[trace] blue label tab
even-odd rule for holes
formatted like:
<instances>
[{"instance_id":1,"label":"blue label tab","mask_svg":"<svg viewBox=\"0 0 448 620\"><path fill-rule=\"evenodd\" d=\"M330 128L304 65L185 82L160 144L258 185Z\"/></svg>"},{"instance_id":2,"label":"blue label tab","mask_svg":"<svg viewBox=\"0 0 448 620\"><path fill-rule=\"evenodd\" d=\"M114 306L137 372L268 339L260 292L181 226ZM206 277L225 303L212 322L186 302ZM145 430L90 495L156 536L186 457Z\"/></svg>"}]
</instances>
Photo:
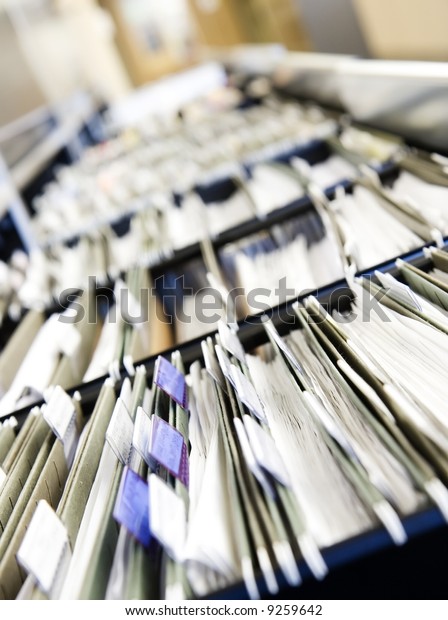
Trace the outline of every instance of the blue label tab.
<instances>
[{"instance_id":1,"label":"blue label tab","mask_svg":"<svg viewBox=\"0 0 448 620\"><path fill-rule=\"evenodd\" d=\"M187 446L186 446L185 442L183 443L181 461L179 472L179 478L188 489L189 485L189 463Z\"/></svg>"},{"instance_id":2,"label":"blue label tab","mask_svg":"<svg viewBox=\"0 0 448 620\"><path fill-rule=\"evenodd\" d=\"M159 356L156 363L154 377L155 384L159 387L178 404L185 409L188 409L188 400L187 387L184 375L168 361L164 358Z\"/></svg>"},{"instance_id":3,"label":"blue label tab","mask_svg":"<svg viewBox=\"0 0 448 620\"><path fill-rule=\"evenodd\" d=\"M150 456L160 463L173 475L179 479L188 487L188 456L187 449L182 434L169 424L157 416L153 416L152 421L152 430L149 451Z\"/></svg>"},{"instance_id":4,"label":"blue label tab","mask_svg":"<svg viewBox=\"0 0 448 620\"><path fill-rule=\"evenodd\" d=\"M126 466L122 479L113 514L114 519L126 528L144 547L148 547L151 539L149 524L149 514L148 510L149 492L147 482Z\"/></svg>"}]
</instances>

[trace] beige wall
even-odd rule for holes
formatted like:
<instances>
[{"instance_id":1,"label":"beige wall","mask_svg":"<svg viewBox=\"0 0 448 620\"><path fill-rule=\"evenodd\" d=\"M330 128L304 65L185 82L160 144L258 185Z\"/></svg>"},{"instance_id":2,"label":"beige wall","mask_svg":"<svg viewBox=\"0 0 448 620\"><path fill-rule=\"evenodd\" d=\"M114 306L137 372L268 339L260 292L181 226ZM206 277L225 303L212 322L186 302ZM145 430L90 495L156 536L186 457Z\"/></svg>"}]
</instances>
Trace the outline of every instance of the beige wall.
<instances>
[{"instance_id":1,"label":"beige wall","mask_svg":"<svg viewBox=\"0 0 448 620\"><path fill-rule=\"evenodd\" d=\"M243 26L236 18L235 8L231 0L221 1L209 4L196 0L189 0L189 6L196 23L198 35L200 43L210 46L221 46L225 47L229 46L242 44L247 42L247 37Z\"/></svg>"},{"instance_id":2,"label":"beige wall","mask_svg":"<svg viewBox=\"0 0 448 620\"><path fill-rule=\"evenodd\" d=\"M101 6L109 12L113 19L115 27L115 40L134 86L141 86L166 74L185 68L185 64L164 46L156 51L149 51L133 30L131 26L127 21L122 9L122 3L118 0L99 0Z\"/></svg>"},{"instance_id":3,"label":"beige wall","mask_svg":"<svg viewBox=\"0 0 448 620\"><path fill-rule=\"evenodd\" d=\"M189 0L189 4L196 21L201 43L211 46L228 46L249 43L281 43L291 50L310 50L310 44L307 34L302 25L299 12L299 8L293 0L217 0L213 2L202 0Z\"/></svg>"},{"instance_id":4,"label":"beige wall","mask_svg":"<svg viewBox=\"0 0 448 620\"><path fill-rule=\"evenodd\" d=\"M70 97L75 91L88 89L97 92L107 100L114 100L126 94L130 88L130 82L114 42L114 32L113 23L109 15L98 7L95 0L59 0L55 4L56 10L35 20L25 0L22 3L23 11L20 7L11 9L11 15L14 22L19 40L30 67L49 103L55 103Z\"/></svg>"},{"instance_id":5,"label":"beige wall","mask_svg":"<svg viewBox=\"0 0 448 620\"><path fill-rule=\"evenodd\" d=\"M373 56L380 58L384 58L428 60L448 60L448 0L353 0L367 44Z\"/></svg>"},{"instance_id":6,"label":"beige wall","mask_svg":"<svg viewBox=\"0 0 448 620\"><path fill-rule=\"evenodd\" d=\"M40 106L44 105L45 98L26 61L17 40L13 29L5 13L0 12L0 77L2 85L0 99L0 126L8 123Z\"/></svg>"},{"instance_id":7,"label":"beige wall","mask_svg":"<svg viewBox=\"0 0 448 620\"><path fill-rule=\"evenodd\" d=\"M1 84L0 107L0 127L41 106L59 102L68 98L76 91L89 90L97 93L107 101L114 101L126 95L131 89L131 83L114 41L114 26L109 14L99 8L94 0L59 0L53 4L55 10L36 19L26 6L26 0L16 0L8 5L8 12L4 9L0 0L0 78Z\"/></svg>"},{"instance_id":8,"label":"beige wall","mask_svg":"<svg viewBox=\"0 0 448 620\"><path fill-rule=\"evenodd\" d=\"M363 57L369 56L365 43L364 37L360 29L357 17L353 5L353 0L295 0L295 4L299 8L301 18L309 35L314 51L324 53L357 55ZM371 0L374 4L376 0Z\"/></svg>"}]
</instances>

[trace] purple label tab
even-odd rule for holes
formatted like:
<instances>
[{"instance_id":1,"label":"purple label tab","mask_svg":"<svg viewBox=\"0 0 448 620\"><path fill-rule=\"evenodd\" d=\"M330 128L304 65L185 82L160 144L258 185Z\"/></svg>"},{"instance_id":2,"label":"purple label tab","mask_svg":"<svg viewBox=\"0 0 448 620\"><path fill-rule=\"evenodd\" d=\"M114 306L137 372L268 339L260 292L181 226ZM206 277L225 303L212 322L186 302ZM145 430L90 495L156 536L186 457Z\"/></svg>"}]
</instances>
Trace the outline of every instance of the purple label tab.
<instances>
[{"instance_id":1,"label":"purple label tab","mask_svg":"<svg viewBox=\"0 0 448 620\"><path fill-rule=\"evenodd\" d=\"M187 447L184 441L182 449L181 463L179 473L179 478L188 489L189 485L189 464Z\"/></svg>"},{"instance_id":2,"label":"purple label tab","mask_svg":"<svg viewBox=\"0 0 448 620\"><path fill-rule=\"evenodd\" d=\"M172 474L188 487L188 458L187 449L182 434L169 424L157 416L153 416L152 421L152 429L151 440L149 450L150 456L160 463Z\"/></svg>"},{"instance_id":3,"label":"purple label tab","mask_svg":"<svg viewBox=\"0 0 448 620\"><path fill-rule=\"evenodd\" d=\"M156 363L154 379L155 384L159 387L178 404L185 409L188 409L188 403L187 386L185 380L185 376L163 357L159 356Z\"/></svg>"},{"instance_id":4,"label":"purple label tab","mask_svg":"<svg viewBox=\"0 0 448 620\"><path fill-rule=\"evenodd\" d=\"M130 469L125 468L113 514L114 519L126 528L143 546L148 547L151 539L149 524L149 513L148 509L149 493L147 482Z\"/></svg>"}]
</instances>

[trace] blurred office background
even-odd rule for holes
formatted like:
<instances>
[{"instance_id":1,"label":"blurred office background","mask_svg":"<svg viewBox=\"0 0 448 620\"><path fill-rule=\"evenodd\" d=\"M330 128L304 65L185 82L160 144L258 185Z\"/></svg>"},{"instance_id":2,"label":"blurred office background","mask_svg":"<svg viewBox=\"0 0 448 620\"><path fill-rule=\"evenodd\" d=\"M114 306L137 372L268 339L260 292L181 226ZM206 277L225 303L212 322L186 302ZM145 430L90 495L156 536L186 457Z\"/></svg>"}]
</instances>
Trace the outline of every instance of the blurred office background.
<instances>
[{"instance_id":1,"label":"blurred office background","mask_svg":"<svg viewBox=\"0 0 448 620\"><path fill-rule=\"evenodd\" d=\"M0 127L41 106L56 104L80 90L91 90L107 103L116 101L135 88L171 73L191 66L212 55L215 49L243 44L276 42L291 50L350 54L368 58L431 60L448 60L448 2L442 0L293 0L0 0Z\"/></svg>"}]
</instances>

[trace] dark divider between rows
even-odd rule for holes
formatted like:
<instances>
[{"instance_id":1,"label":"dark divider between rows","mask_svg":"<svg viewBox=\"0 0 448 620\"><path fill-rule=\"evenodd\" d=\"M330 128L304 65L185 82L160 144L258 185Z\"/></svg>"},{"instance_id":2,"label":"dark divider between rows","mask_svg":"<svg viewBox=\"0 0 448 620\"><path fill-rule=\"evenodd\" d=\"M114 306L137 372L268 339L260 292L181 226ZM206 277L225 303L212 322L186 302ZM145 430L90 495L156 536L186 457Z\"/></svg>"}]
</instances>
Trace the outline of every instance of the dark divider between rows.
<instances>
[{"instance_id":1,"label":"dark divider between rows","mask_svg":"<svg viewBox=\"0 0 448 620\"><path fill-rule=\"evenodd\" d=\"M349 310L353 293L345 280L340 280L314 291L307 291L297 299L293 299L267 310L262 314L249 316L239 321L238 337L247 352L267 342L267 337L262 324L263 316L269 316L281 335L295 327L300 327L292 308L294 302L303 300L310 295L314 295L328 312ZM84 413L87 417L91 413L107 375L67 390L70 395L79 392ZM186 370L197 360L202 361L201 342L208 336L213 336L217 333L213 329L210 333L160 353L168 359L174 351L180 351ZM434 242L429 242L420 248L397 257L423 270L428 270L432 261L424 256L423 248L434 246ZM358 276L372 277L376 270L400 277L395 264L396 257L377 266L358 272ZM32 407L43 405L42 401L5 415L2 420L15 415L20 428ZM149 382L151 381L156 361L159 355L155 355L135 363L136 366L145 366ZM125 367L120 367L120 380L116 385L117 393L123 380L128 375ZM448 250L448 236L445 241Z\"/></svg>"},{"instance_id":2,"label":"dark divider between rows","mask_svg":"<svg viewBox=\"0 0 448 620\"><path fill-rule=\"evenodd\" d=\"M276 596L269 595L263 576L257 574L257 584L261 598L268 600L290 600L302 606L321 604L325 616L325 600L403 599L422 598L440 598L440 593L446 589L445 575L434 558L448 551L448 539L446 535L446 523L437 507L430 507L404 518L402 522L409 539L402 547L395 546L386 529L379 527L324 549L322 555L330 571L322 581L315 580L304 561L299 561L298 566L303 581L298 587L291 587L286 581L281 571L276 569L275 575L280 588ZM247 593L243 581L209 595L207 600L232 600L247 599Z\"/></svg>"}]
</instances>

